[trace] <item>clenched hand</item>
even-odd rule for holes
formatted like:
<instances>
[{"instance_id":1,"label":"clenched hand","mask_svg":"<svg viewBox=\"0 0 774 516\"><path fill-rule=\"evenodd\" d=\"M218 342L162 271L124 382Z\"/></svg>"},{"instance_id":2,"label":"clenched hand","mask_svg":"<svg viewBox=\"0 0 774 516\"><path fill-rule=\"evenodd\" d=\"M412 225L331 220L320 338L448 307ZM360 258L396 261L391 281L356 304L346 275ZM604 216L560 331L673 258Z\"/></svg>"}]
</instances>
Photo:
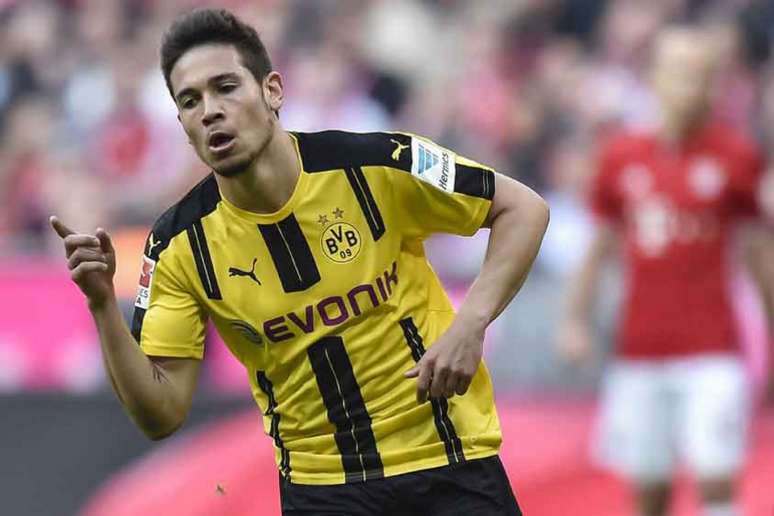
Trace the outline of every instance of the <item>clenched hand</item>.
<instances>
[{"instance_id":1,"label":"clenched hand","mask_svg":"<svg viewBox=\"0 0 774 516\"><path fill-rule=\"evenodd\" d=\"M484 329L456 320L443 335L431 346L415 366L403 375L407 378L417 378L417 399L420 404L428 400L428 396L435 398L441 397L450 398L455 394L462 395L467 391L481 361L483 351Z\"/></svg>"}]
</instances>

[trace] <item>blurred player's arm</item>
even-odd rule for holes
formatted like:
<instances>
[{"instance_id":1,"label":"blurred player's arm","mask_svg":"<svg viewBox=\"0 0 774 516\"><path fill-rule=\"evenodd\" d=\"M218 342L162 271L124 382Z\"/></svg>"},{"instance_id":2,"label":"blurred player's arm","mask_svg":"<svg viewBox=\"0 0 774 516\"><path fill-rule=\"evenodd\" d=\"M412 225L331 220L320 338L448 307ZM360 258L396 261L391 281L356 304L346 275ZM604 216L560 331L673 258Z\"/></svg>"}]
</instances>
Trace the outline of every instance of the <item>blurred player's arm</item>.
<instances>
[{"instance_id":1,"label":"blurred player's arm","mask_svg":"<svg viewBox=\"0 0 774 516\"><path fill-rule=\"evenodd\" d=\"M107 372L117 396L132 419L148 437L155 440L166 437L179 428L186 419L199 375L200 361L195 359L150 357L143 352L130 332L120 311L114 291L113 279L116 261L115 254L109 235L103 229L98 229L95 235L76 233L53 216L50 223L59 236L63 239L72 279L84 293L99 333L103 356Z\"/></svg>"},{"instance_id":2,"label":"blurred player's arm","mask_svg":"<svg viewBox=\"0 0 774 516\"><path fill-rule=\"evenodd\" d=\"M743 244L745 261L751 276L759 291L767 319L770 336L774 330L774 230L761 224L747 226L744 231Z\"/></svg>"},{"instance_id":3,"label":"blurred player's arm","mask_svg":"<svg viewBox=\"0 0 774 516\"><path fill-rule=\"evenodd\" d=\"M760 224L744 228L742 243L745 261L751 276L759 291L768 325L769 340L774 344L774 234L771 228ZM774 401L774 364L770 368L767 397L770 401ZM769 352L774 355L774 348Z\"/></svg>"},{"instance_id":4,"label":"blurred player's arm","mask_svg":"<svg viewBox=\"0 0 774 516\"><path fill-rule=\"evenodd\" d=\"M597 225L589 247L578 269L569 282L566 310L557 334L558 353L566 360L575 365L587 364L593 355L592 320L601 271L610 257L615 254L617 235L613 223L601 220Z\"/></svg>"}]
</instances>

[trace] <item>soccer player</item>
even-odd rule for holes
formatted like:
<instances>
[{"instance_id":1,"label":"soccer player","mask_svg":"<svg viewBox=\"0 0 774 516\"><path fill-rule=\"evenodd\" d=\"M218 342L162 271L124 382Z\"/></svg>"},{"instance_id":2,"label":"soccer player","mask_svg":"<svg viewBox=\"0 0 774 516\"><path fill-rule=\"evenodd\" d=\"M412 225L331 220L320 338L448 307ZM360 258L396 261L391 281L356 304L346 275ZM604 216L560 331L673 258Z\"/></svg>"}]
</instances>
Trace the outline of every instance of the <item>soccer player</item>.
<instances>
[{"instance_id":1,"label":"soccer player","mask_svg":"<svg viewBox=\"0 0 774 516\"><path fill-rule=\"evenodd\" d=\"M714 120L711 116L713 81L718 65L711 37L698 27L670 27L657 37L651 70L654 89L661 106L660 124L655 130L618 134L602 149L598 171L591 188L591 207L597 219L596 234L570 290L568 314L559 332L560 350L577 364L591 357L590 318L600 271L622 239L626 292L614 363L603 386L599 448L603 460L636 483L642 515L666 514L676 454L682 458L698 479L706 515L729 516L736 514L733 503L734 479L743 461L750 395L734 328L729 291L729 248L736 225L758 217L757 187L763 164L754 144L738 132ZM754 278L758 278L770 319L772 312L772 268L773 260L771 235L754 223L745 225L746 246Z\"/></svg>"},{"instance_id":2,"label":"soccer player","mask_svg":"<svg viewBox=\"0 0 774 516\"><path fill-rule=\"evenodd\" d=\"M521 514L498 455L501 437L489 376L481 360L484 330L517 293L535 257L548 222L547 204L527 187L423 138L404 133L286 132L277 117L283 103L283 79L273 66L255 30L223 10L195 10L179 18L166 33L161 50L162 69L190 144L213 172L157 220L147 240L131 333L120 316L112 286L115 258L109 235L99 228L94 235L74 232L53 216L51 224L64 241L72 278L84 292L98 329L108 373L118 397L136 424L152 439L163 439L184 424L199 373L206 321L211 319L233 354L244 364L267 431L273 440L280 477L282 511L287 515L465 514L488 515ZM482 226L491 228L489 249L480 273L456 315L424 254L423 240L437 231L471 236Z\"/></svg>"}]
</instances>

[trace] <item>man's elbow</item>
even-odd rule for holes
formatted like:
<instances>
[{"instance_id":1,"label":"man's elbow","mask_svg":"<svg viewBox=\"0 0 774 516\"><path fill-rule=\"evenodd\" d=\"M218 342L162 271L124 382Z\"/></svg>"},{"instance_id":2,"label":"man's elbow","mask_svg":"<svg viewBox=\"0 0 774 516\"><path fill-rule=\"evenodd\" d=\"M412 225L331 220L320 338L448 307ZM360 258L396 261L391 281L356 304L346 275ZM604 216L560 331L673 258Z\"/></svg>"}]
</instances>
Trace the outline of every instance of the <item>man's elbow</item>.
<instances>
[{"instance_id":1,"label":"man's elbow","mask_svg":"<svg viewBox=\"0 0 774 516\"><path fill-rule=\"evenodd\" d=\"M174 434L182 425L184 421L181 421L176 423L167 425L155 425L151 426L145 425L140 427L144 435L151 441L160 441Z\"/></svg>"},{"instance_id":2,"label":"man's elbow","mask_svg":"<svg viewBox=\"0 0 774 516\"><path fill-rule=\"evenodd\" d=\"M546 200L530 188L525 187L521 197L522 212L539 227L544 231L546 230L550 219L550 208Z\"/></svg>"},{"instance_id":3,"label":"man's elbow","mask_svg":"<svg viewBox=\"0 0 774 516\"><path fill-rule=\"evenodd\" d=\"M169 431L159 432L149 432L144 430L144 435L150 440L155 442L163 440L172 435L177 429L173 429Z\"/></svg>"},{"instance_id":4,"label":"man's elbow","mask_svg":"<svg viewBox=\"0 0 774 516\"><path fill-rule=\"evenodd\" d=\"M522 227L525 223L531 227L540 230L544 233L547 228L550 217L550 211L548 203L537 193L526 185L510 178L503 177L497 185L502 190L496 196L486 226L491 228L497 218L502 218L502 224L510 226L516 225Z\"/></svg>"},{"instance_id":5,"label":"man's elbow","mask_svg":"<svg viewBox=\"0 0 774 516\"><path fill-rule=\"evenodd\" d=\"M159 441L168 437L182 427L186 419L187 413L182 410L175 410L164 413L146 414L143 415L133 412L133 418L135 423L147 438L153 441Z\"/></svg>"},{"instance_id":6,"label":"man's elbow","mask_svg":"<svg viewBox=\"0 0 774 516\"><path fill-rule=\"evenodd\" d=\"M540 220L545 230L548 226L550 219L550 208L548 202L542 197L535 193L536 198L537 196L535 210L537 218Z\"/></svg>"}]
</instances>

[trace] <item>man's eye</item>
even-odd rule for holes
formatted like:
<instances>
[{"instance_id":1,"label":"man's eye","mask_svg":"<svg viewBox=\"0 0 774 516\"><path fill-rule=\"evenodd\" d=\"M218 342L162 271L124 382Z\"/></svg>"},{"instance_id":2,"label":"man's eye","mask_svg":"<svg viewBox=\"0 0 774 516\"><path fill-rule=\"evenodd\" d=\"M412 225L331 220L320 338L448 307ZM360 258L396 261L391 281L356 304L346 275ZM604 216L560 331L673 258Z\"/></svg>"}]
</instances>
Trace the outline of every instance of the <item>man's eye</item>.
<instances>
[{"instance_id":1,"label":"man's eye","mask_svg":"<svg viewBox=\"0 0 774 516\"><path fill-rule=\"evenodd\" d=\"M191 98L192 97L187 97L181 102L181 106L185 109L189 109L193 108L196 104L195 99Z\"/></svg>"},{"instance_id":2,"label":"man's eye","mask_svg":"<svg viewBox=\"0 0 774 516\"><path fill-rule=\"evenodd\" d=\"M233 83L224 83L219 86L219 90L224 93L228 93L236 89L237 85Z\"/></svg>"}]
</instances>

